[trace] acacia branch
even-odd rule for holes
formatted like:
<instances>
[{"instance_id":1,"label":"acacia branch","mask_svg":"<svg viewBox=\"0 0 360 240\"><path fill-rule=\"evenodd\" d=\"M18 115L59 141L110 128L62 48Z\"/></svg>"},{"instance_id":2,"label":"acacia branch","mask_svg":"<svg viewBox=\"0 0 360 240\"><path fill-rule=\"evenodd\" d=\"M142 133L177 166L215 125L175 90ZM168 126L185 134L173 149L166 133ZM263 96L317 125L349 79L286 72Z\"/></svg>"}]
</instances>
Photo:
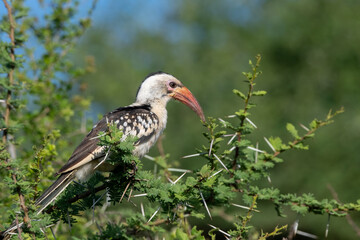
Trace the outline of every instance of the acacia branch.
<instances>
[{"instance_id":1,"label":"acacia branch","mask_svg":"<svg viewBox=\"0 0 360 240\"><path fill-rule=\"evenodd\" d=\"M13 62L15 62L15 22L12 13L12 7L8 4L7 0L3 0L6 9L7 9L10 26L9 36L11 41L10 53L10 57ZM15 173L11 173L11 177L15 185L17 185L16 190L19 196L20 206L24 213L23 219L28 228L30 228L31 224L28 212L28 209L25 203L25 198L21 190L21 188L17 183L17 177ZM3 142L5 146L8 142L8 127L10 118L11 104L10 104L12 96L12 92L10 88L9 89L7 90L7 94L5 102L5 114L4 116L5 128L3 132ZM14 70L15 66L12 66L8 74L9 86L11 87L14 83ZM6 160L9 162L10 159ZM11 146L11 143L8 144ZM16 156L12 156L13 158Z\"/></svg>"},{"instance_id":2,"label":"acacia branch","mask_svg":"<svg viewBox=\"0 0 360 240\"><path fill-rule=\"evenodd\" d=\"M360 229L349 214L349 212L345 217L348 223L353 229L360 238ZM339 198L337 193L334 188L333 188L331 184L328 184L327 186L331 193L334 199L340 203L341 205L342 203Z\"/></svg>"},{"instance_id":3,"label":"acacia branch","mask_svg":"<svg viewBox=\"0 0 360 240\"><path fill-rule=\"evenodd\" d=\"M102 190L106 189L107 185L108 184L104 184L91 190L89 190L80 194L79 194L72 198L67 200L68 203L71 204L81 199L83 199L87 197L93 193L96 193ZM50 207L46 212L48 214L54 211L57 207L58 206L54 205Z\"/></svg>"},{"instance_id":4,"label":"acacia branch","mask_svg":"<svg viewBox=\"0 0 360 240\"><path fill-rule=\"evenodd\" d=\"M253 68L253 72L252 76L249 80L249 90L246 98L245 100L244 111L243 115L245 116L241 119L240 126L241 128L239 132L235 133L237 134L237 141L239 142L241 141L242 133L242 129L245 123L246 115L246 114L249 109L249 101L252 95L253 90L254 86L254 80L256 79L257 75L257 68L259 67L261 59L261 57L262 56L258 55L256 64ZM232 169L235 170L236 168L237 163L237 159L239 156L239 148L240 147L236 146L234 160L232 165Z\"/></svg>"},{"instance_id":5,"label":"acacia branch","mask_svg":"<svg viewBox=\"0 0 360 240\"><path fill-rule=\"evenodd\" d=\"M14 51L15 45L15 33L14 35L15 24L13 19L11 6L10 6L6 0L3 0L4 5L7 10L10 24L10 30L9 35L11 42L10 53L10 57L13 62L15 62L15 49ZM6 127L3 132L3 141L4 145L7 141L7 138L8 128L11 106L10 102L11 100L11 96L12 94L11 89L8 89L7 94L5 101L5 112L4 117L5 127ZM14 71L14 67L12 67L9 72L8 75L9 82L9 86L12 86L14 82L14 76L13 78Z\"/></svg>"}]
</instances>

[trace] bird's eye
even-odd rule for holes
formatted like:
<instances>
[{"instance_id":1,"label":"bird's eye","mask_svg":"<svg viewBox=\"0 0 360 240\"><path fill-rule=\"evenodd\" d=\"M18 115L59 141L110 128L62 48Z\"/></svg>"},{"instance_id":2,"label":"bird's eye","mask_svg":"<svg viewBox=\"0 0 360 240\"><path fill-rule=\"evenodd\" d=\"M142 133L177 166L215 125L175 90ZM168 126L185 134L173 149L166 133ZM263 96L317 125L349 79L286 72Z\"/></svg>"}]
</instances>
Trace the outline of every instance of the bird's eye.
<instances>
[{"instance_id":1,"label":"bird's eye","mask_svg":"<svg viewBox=\"0 0 360 240\"><path fill-rule=\"evenodd\" d=\"M171 88L174 88L178 85L174 82L170 82L169 85Z\"/></svg>"}]
</instances>

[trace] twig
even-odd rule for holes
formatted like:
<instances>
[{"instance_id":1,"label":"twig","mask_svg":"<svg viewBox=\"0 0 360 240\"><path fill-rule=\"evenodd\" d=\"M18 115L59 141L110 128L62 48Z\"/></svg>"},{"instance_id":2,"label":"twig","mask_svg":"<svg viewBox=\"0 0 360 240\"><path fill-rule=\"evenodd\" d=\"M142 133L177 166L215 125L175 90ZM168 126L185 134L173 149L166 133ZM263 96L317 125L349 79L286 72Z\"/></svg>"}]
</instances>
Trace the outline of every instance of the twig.
<instances>
[{"instance_id":1,"label":"twig","mask_svg":"<svg viewBox=\"0 0 360 240\"><path fill-rule=\"evenodd\" d=\"M15 221L17 228L18 234L18 238L21 240L22 240L21 232L22 233L20 226L19 225L18 216L16 213L16 217Z\"/></svg>"},{"instance_id":2,"label":"twig","mask_svg":"<svg viewBox=\"0 0 360 240\"><path fill-rule=\"evenodd\" d=\"M360 236L360 229L349 214L348 213L345 217L348 223L353 229L356 233L359 238ZM330 191L334 199L340 203L341 205L342 203L339 198L337 193L334 188L333 188L331 184L328 184L327 187Z\"/></svg>"},{"instance_id":3,"label":"twig","mask_svg":"<svg viewBox=\"0 0 360 240\"><path fill-rule=\"evenodd\" d=\"M157 147L160 154L160 156L164 157L166 156L163 145L163 141L162 141L164 137L164 135L161 135L158 140L157 143Z\"/></svg>"},{"instance_id":4,"label":"twig","mask_svg":"<svg viewBox=\"0 0 360 240\"><path fill-rule=\"evenodd\" d=\"M100 191L106 189L107 185L105 184L102 185L91 190L87 191L72 198L67 201L70 205L71 204L79 200L87 197L93 193L99 192ZM49 207L47 211L45 212L48 213L48 214L52 212L57 208L56 205L52 205L54 206Z\"/></svg>"},{"instance_id":5,"label":"twig","mask_svg":"<svg viewBox=\"0 0 360 240\"><path fill-rule=\"evenodd\" d=\"M51 226L50 229L53 236L54 240L56 240L56 237L54 232Z\"/></svg>"}]
</instances>

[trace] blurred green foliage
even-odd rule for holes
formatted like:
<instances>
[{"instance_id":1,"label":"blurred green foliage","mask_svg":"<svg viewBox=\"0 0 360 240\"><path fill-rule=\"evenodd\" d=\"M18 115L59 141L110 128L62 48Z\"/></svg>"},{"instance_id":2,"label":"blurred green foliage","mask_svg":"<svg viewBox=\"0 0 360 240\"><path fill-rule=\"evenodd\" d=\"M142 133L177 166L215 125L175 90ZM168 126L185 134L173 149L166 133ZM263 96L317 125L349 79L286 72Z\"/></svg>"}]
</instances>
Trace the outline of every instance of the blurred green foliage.
<instances>
[{"instance_id":1,"label":"blurred green foliage","mask_svg":"<svg viewBox=\"0 0 360 240\"><path fill-rule=\"evenodd\" d=\"M360 3L354 0L336 1L321 0L317 1L268 1L264 0L248 1L194 1L188 0L180 2L155 1L144 4L137 1L100 1L96 11L95 25L83 36L73 52L72 47L91 22L88 18L77 21L76 14L79 5L64 1L54 1L45 21L34 18L21 19L27 14L27 8L23 9L16 19L19 25L17 44L21 47L28 35L36 37L36 44L45 48L29 48L26 44L23 54L29 58L17 74L17 78L24 88L13 101L13 106L20 110L13 113L18 119L11 122L12 133L20 129L15 136L21 163L14 161L14 165L25 178L32 179L40 187L31 189L31 198L51 182L39 182L39 168L43 178L51 178L52 174L68 157L73 147L90 126L86 124L97 114L102 114L115 108L132 103L141 80L150 72L161 70L171 73L182 81L197 97L207 116L220 117L233 114L235 103L242 104L242 99L230 93L235 88L245 92L248 84L238 85L242 72L247 69L248 60L259 52L263 55L262 67L263 75L257 86L270 94L253 102L259 105L249 118L258 127L249 138L253 142L259 142L259 149L268 149L264 136L279 150L290 146L284 143L293 139L286 133L287 129L295 140L305 132L296 125L301 123L307 126L314 116L323 119L331 108L338 109L343 105L346 110L335 123L320 131L315 140L311 140L311 148L305 152L285 152L282 156L283 162L270 171L271 183L259 179L259 185L269 190L262 193L263 200L279 195L277 191L270 191L272 186L293 194L283 198L315 203L316 199L333 198L327 184L334 188L342 202L355 202L359 197L358 158L357 154L360 125L360 110L357 106L360 98L359 68L360 60L360 23L357 16L360 9ZM168 159L156 158L156 162L193 170L199 169L202 174L208 174L208 170L200 168L207 163L207 159L179 159L184 155L195 153L194 147L208 143L202 136L203 129L198 126L196 116L179 104L169 104L169 121L162 143ZM290 225L299 218L299 229L324 237L328 216L298 215L285 208L283 212L288 218L277 217L273 207L268 201L259 201L256 208L261 210L261 214L254 214L251 220L253 225L262 227L265 232L272 232L275 226ZM353 228L342 218L331 218L329 239L353 239L356 235ZM2 183L1 188L1 222L7 222L9 213L6 207L18 198ZM82 227L92 218L92 212L85 212L85 218L75 217L79 224L75 224L71 232L78 236L93 231ZM234 225L216 216L212 224L226 231ZM116 233L125 236L117 226L102 227L104 236ZM66 224L55 225L57 233L65 238L69 232ZM121 203L121 212L125 214L130 212L131 203ZM203 221L191 222L207 232L210 228ZM143 163L145 168L152 169L155 165L144 158ZM307 210L302 207L293 206L292 210L303 214ZM178 239L185 236L181 229L172 234ZM152 206L145 206L147 216L155 211ZM90 102L89 97L93 100L90 113L84 114ZM20 61L15 65L11 65L3 71L22 66ZM19 208L13 205L12 217ZM26 102L19 102L20 96L25 96ZM158 155L157 149L153 149L150 155ZM360 222L358 214L353 216L356 222ZM273 135L285 140L280 143ZM1 177L6 176L6 171L1 170ZM199 234L198 230L192 229L193 235ZM70 52L72 56L71 61L66 57ZM320 205L332 205L321 201ZM2 86L7 88L5 79ZM99 218L107 218L99 213ZM6 24L2 29L8 31ZM312 191L316 196L307 194ZM16 1L20 7L22 1ZM4 152L3 159L8 158ZM4 73L1 78L7 79Z\"/></svg>"}]
</instances>

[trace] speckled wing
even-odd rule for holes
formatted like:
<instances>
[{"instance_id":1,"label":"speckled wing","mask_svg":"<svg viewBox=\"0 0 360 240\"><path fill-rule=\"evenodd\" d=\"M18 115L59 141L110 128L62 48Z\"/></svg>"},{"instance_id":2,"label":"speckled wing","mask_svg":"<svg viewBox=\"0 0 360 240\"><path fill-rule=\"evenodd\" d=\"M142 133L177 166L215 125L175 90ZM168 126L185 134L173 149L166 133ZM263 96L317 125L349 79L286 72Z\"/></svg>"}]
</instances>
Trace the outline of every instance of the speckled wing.
<instances>
[{"instance_id":1,"label":"speckled wing","mask_svg":"<svg viewBox=\"0 0 360 240\"><path fill-rule=\"evenodd\" d=\"M100 132L104 132L108 130L108 123L115 123L119 128L123 130L125 136L133 135L139 137L135 145L139 145L148 141L155 133L159 126L159 120L156 114L152 113L149 105L142 105L140 106L130 106L116 109L116 110L105 115L93 128L74 151L67 163L56 173L61 174L76 169L93 160L104 157L105 153L105 146L98 146L99 140L98 136Z\"/></svg>"}]
</instances>

